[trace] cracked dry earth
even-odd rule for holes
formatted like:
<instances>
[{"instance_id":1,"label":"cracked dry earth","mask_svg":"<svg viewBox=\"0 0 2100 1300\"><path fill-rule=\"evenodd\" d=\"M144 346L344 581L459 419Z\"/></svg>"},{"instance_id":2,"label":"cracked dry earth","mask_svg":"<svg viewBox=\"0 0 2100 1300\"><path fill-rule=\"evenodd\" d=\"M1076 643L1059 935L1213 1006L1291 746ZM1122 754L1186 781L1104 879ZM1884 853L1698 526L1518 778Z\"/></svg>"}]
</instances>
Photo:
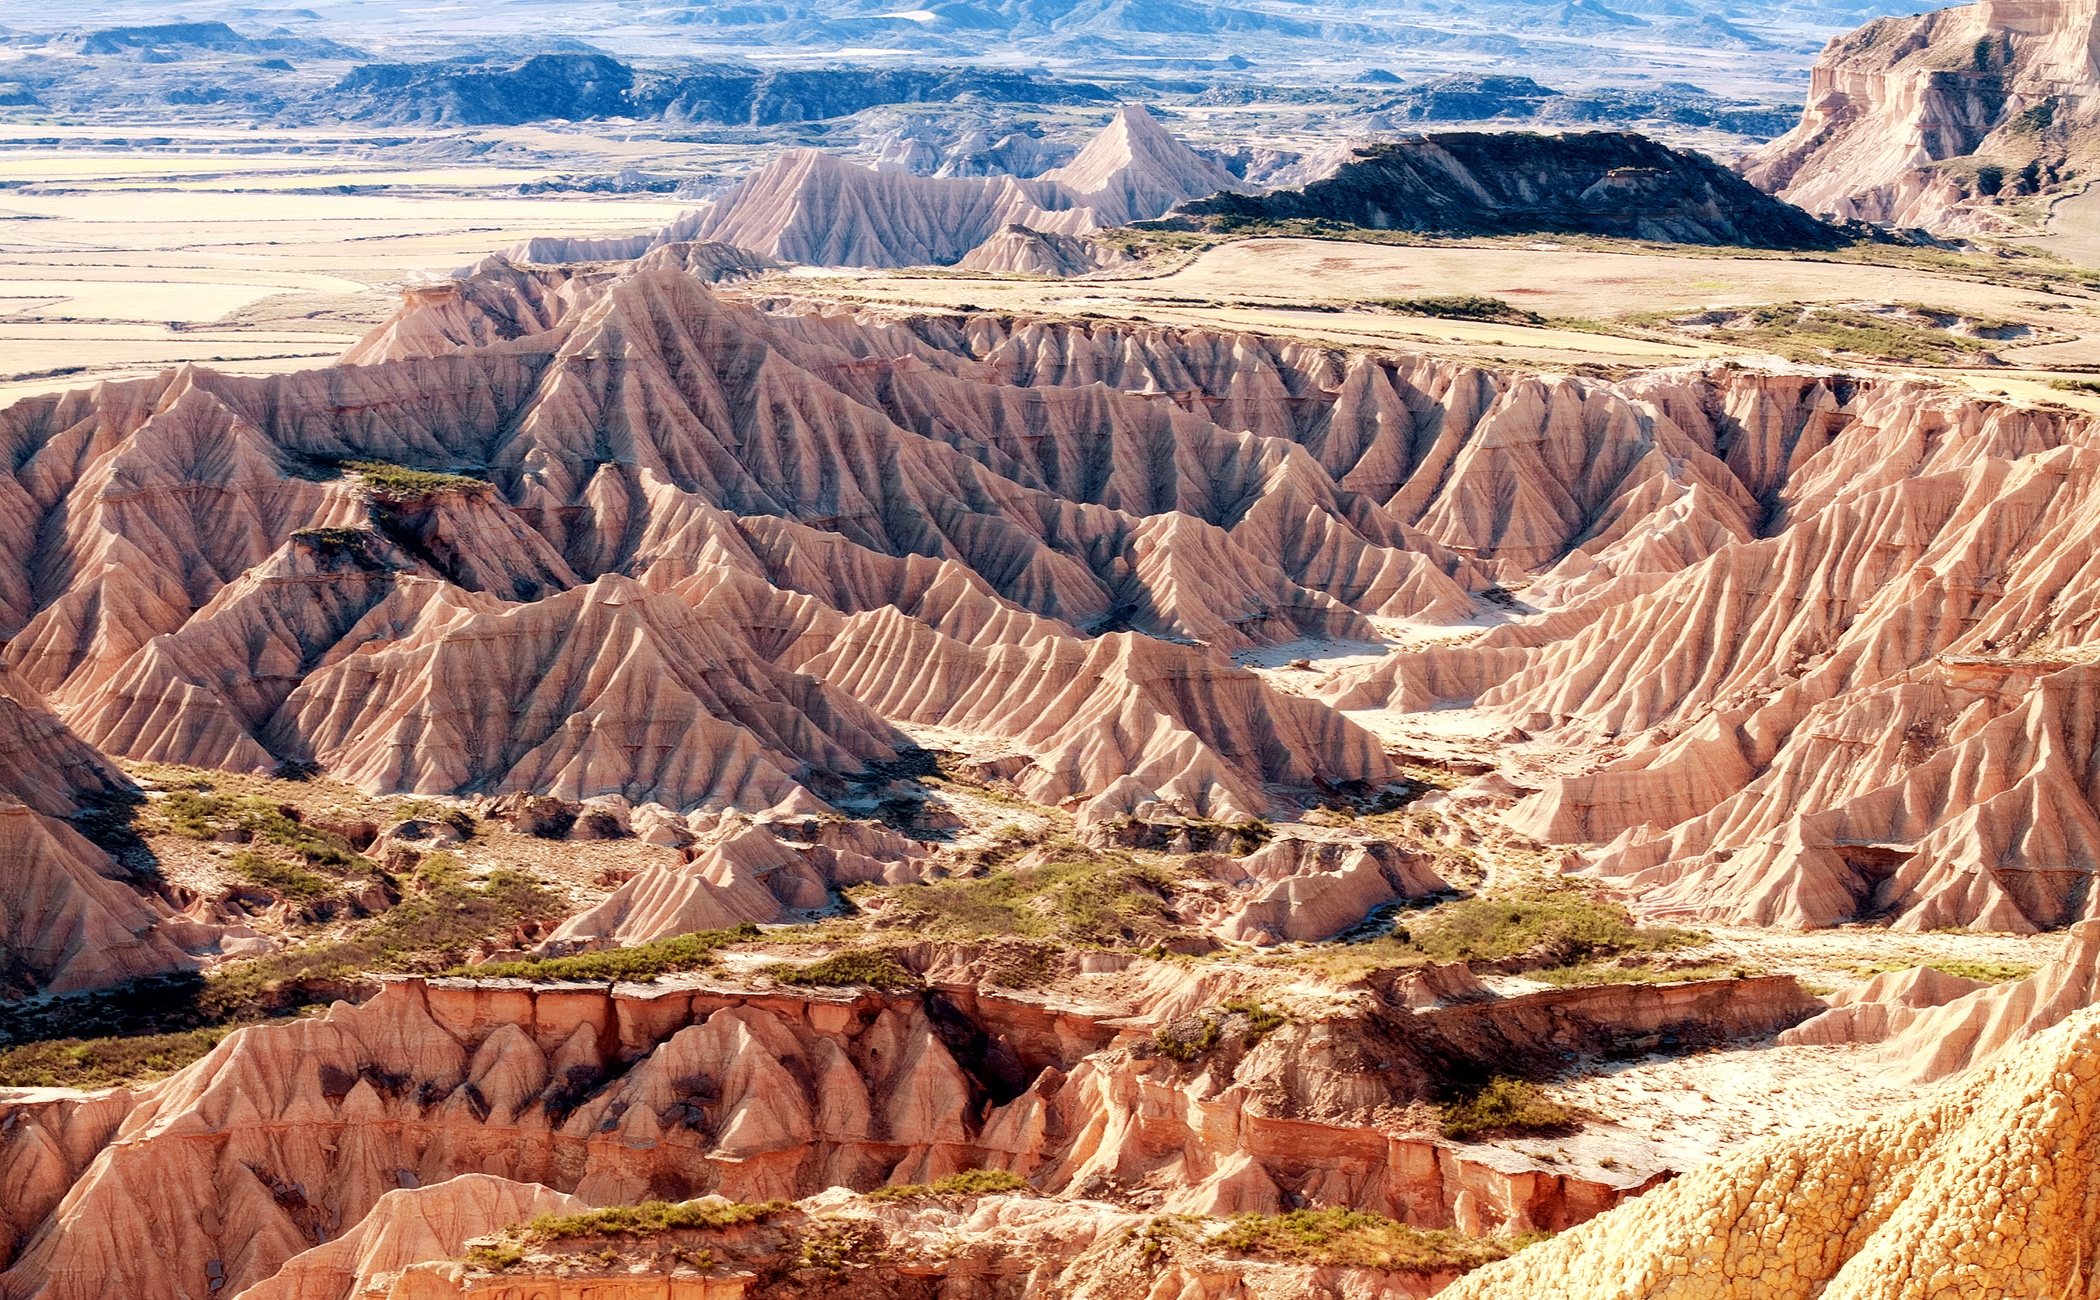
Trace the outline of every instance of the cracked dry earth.
<instances>
[{"instance_id":1,"label":"cracked dry earth","mask_svg":"<svg viewBox=\"0 0 2100 1300\"><path fill-rule=\"evenodd\" d=\"M489 261L449 285L420 288L341 365L260 379L189 368L0 410L0 988L0 1297L790 1297L2057 1296L2090 1294L2089 1157L2100 813L2091 638L2100 435L2087 417L1894 377L1712 367L1583 378L1132 322L873 310L815 300L744 253L673 239L628 262Z\"/></svg>"}]
</instances>

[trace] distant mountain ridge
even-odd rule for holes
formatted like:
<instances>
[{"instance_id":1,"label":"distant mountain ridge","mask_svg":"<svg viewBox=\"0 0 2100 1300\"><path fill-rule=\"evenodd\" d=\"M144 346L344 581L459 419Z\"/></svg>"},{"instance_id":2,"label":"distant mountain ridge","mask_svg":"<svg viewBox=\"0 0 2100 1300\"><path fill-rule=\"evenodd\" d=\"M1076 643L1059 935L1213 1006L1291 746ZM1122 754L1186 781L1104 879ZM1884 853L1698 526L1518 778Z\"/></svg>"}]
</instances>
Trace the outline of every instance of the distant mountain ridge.
<instances>
[{"instance_id":1,"label":"distant mountain ridge","mask_svg":"<svg viewBox=\"0 0 2100 1300\"><path fill-rule=\"evenodd\" d=\"M952 102L968 98L1041 105L1107 103L1113 97L1099 86L994 70L966 69L760 69L731 66L694 71L645 71L601 53L549 53L501 67L451 61L365 65L353 69L334 86L335 110L346 119L392 125L518 125L535 121L625 117L758 127L839 117L886 104Z\"/></svg>"}]
</instances>

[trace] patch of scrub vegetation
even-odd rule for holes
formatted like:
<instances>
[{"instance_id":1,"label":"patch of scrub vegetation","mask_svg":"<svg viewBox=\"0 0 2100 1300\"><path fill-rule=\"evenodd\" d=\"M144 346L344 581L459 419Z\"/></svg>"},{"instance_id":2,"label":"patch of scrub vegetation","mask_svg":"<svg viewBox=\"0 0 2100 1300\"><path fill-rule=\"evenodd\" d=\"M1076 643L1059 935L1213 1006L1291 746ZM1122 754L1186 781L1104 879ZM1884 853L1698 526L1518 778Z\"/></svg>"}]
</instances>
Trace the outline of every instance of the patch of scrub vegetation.
<instances>
[{"instance_id":1,"label":"patch of scrub vegetation","mask_svg":"<svg viewBox=\"0 0 2100 1300\"><path fill-rule=\"evenodd\" d=\"M830 987L863 985L887 991L901 991L919 987L921 979L900 963L892 952L884 949L856 948L835 953L808 964L778 963L767 967L764 973L780 984L804 987Z\"/></svg>"},{"instance_id":2,"label":"patch of scrub vegetation","mask_svg":"<svg viewBox=\"0 0 2100 1300\"><path fill-rule=\"evenodd\" d=\"M345 871L369 871L372 865L339 833L307 825L299 807L261 797L213 793L192 788L177 788L147 803L135 817L135 828L142 834L164 833L201 841L259 842L284 849L309 866Z\"/></svg>"},{"instance_id":3,"label":"patch of scrub vegetation","mask_svg":"<svg viewBox=\"0 0 2100 1300\"><path fill-rule=\"evenodd\" d=\"M306 944L261 957L227 964L208 974L198 1009L213 1022L260 1016L334 997L342 986L370 973L439 973L463 961L469 949L508 935L526 922L551 922L566 910L563 900L529 875L510 869L497 870L481 880L470 879L455 856L438 852L425 860L401 901L346 937Z\"/></svg>"},{"instance_id":4,"label":"patch of scrub vegetation","mask_svg":"<svg viewBox=\"0 0 2100 1300\"><path fill-rule=\"evenodd\" d=\"M1359 301L1358 307L1384 311L1400 315L1518 325L1543 325L1546 318L1500 298L1484 295L1447 295L1404 298L1378 298Z\"/></svg>"},{"instance_id":5,"label":"patch of scrub vegetation","mask_svg":"<svg viewBox=\"0 0 2100 1300\"><path fill-rule=\"evenodd\" d=\"M1990 340L1895 315L1830 304L1784 303L1676 319L1649 315L1631 318L1634 324L1671 326L1697 335L1701 339L1775 354L1790 360L1812 362L1839 355L1890 363L1936 365L1971 364L1990 355ZM2005 328L2005 322L1980 322L1980 329Z\"/></svg>"},{"instance_id":6,"label":"patch of scrub vegetation","mask_svg":"<svg viewBox=\"0 0 2100 1300\"><path fill-rule=\"evenodd\" d=\"M1172 872L1120 850L1098 850L1061 838L1030 852L1017 867L982 865L969 875L911 885L864 887L849 895L885 929L904 928L929 937L976 939L1011 937L1056 941L1069 947L1148 948L1178 937L1181 931L1171 914L1170 901L1178 880Z\"/></svg>"},{"instance_id":7,"label":"patch of scrub vegetation","mask_svg":"<svg viewBox=\"0 0 2100 1300\"><path fill-rule=\"evenodd\" d=\"M707 969L719 964L717 954L725 948L762 939L764 934L756 924L745 923L734 928L694 932L624 947L553 957L543 957L453 967L447 974L482 979L506 978L543 982L584 981L588 982L645 981L667 974Z\"/></svg>"},{"instance_id":8,"label":"patch of scrub vegetation","mask_svg":"<svg viewBox=\"0 0 2100 1300\"><path fill-rule=\"evenodd\" d=\"M1439 1129L1446 1138L1460 1141L1489 1136L1559 1136L1572 1132L1580 1126L1580 1112L1551 1100L1537 1084L1518 1079L1499 1077L1490 1079L1474 1093L1442 1105Z\"/></svg>"},{"instance_id":9,"label":"patch of scrub vegetation","mask_svg":"<svg viewBox=\"0 0 2100 1300\"><path fill-rule=\"evenodd\" d=\"M297 530L292 535L292 540L308 548L325 561L333 563L347 563L375 572L385 566L377 548L380 539L370 530L358 528L325 527Z\"/></svg>"},{"instance_id":10,"label":"patch of scrub vegetation","mask_svg":"<svg viewBox=\"0 0 2100 1300\"><path fill-rule=\"evenodd\" d=\"M1013 1173L1004 1170L972 1169L939 1179L929 1185L909 1184L886 1186L864 1194L864 1199L871 1201L908 1201L954 1197L966 1197L1033 1190L1026 1181Z\"/></svg>"},{"instance_id":11,"label":"patch of scrub vegetation","mask_svg":"<svg viewBox=\"0 0 2100 1300\"><path fill-rule=\"evenodd\" d=\"M473 1267L501 1273L522 1263L529 1248L576 1240L614 1237L639 1240L681 1231L720 1230L763 1222L792 1208L787 1202L739 1203L714 1198L684 1202L646 1201L637 1204L607 1207L571 1215L542 1215L525 1224L503 1230L492 1239L469 1247L463 1260ZM700 1252L682 1256L683 1261L704 1269L712 1266L712 1255ZM617 1252L611 1252L605 1262L617 1260Z\"/></svg>"},{"instance_id":12,"label":"patch of scrub vegetation","mask_svg":"<svg viewBox=\"0 0 2100 1300\"><path fill-rule=\"evenodd\" d=\"M238 1026L224 1025L178 1032L83 1039L71 1038L34 1042L0 1050L0 1087L59 1087L91 1089L146 1082L166 1076L202 1058Z\"/></svg>"},{"instance_id":13,"label":"patch of scrub vegetation","mask_svg":"<svg viewBox=\"0 0 2100 1300\"><path fill-rule=\"evenodd\" d=\"M1421 1230L1374 1213L1335 1208L1296 1210L1276 1215L1243 1214L1234 1217L1210 1239L1212 1245L1236 1255L1309 1264L1420 1273L1472 1269L1507 1257L1546 1238L1547 1234L1471 1238L1450 1230Z\"/></svg>"},{"instance_id":14,"label":"patch of scrub vegetation","mask_svg":"<svg viewBox=\"0 0 2100 1300\"><path fill-rule=\"evenodd\" d=\"M1126 816L1105 822L1099 829L1113 841L1127 847L1162 852L1213 852L1242 857L1258 850L1274 837L1275 827L1265 819L1251 818L1230 822L1207 818L1176 817L1157 821L1148 821Z\"/></svg>"},{"instance_id":15,"label":"patch of scrub vegetation","mask_svg":"<svg viewBox=\"0 0 2100 1300\"><path fill-rule=\"evenodd\" d=\"M346 460L337 463L342 471L356 475L366 493L375 499L390 502L402 502L427 499L433 497L486 491L491 487L485 480L460 473L423 470L375 460Z\"/></svg>"},{"instance_id":16,"label":"patch of scrub vegetation","mask_svg":"<svg viewBox=\"0 0 2100 1300\"><path fill-rule=\"evenodd\" d=\"M1477 896L1448 903L1408 917L1394 928L1391 938L1427 959L1437 961L1500 962L1517 959L1534 968L1568 967L1588 960L1640 952L1661 952L1703 944L1708 936L1676 927L1638 927L1624 908L1571 887L1539 887L1499 896Z\"/></svg>"},{"instance_id":17,"label":"patch of scrub vegetation","mask_svg":"<svg viewBox=\"0 0 2100 1300\"><path fill-rule=\"evenodd\" d=\"M714 1199L681 1202L647 1201L632 1205L612 1206L571 1215L542 1215L525 1225L522 1235L531 1240L546 1242L601 1236L645 1237L680 1230L729 1228L761 1222L790 1208L788 1202L743 1203Z\"/></svg>"},{"instance_id":18,"label":"patch of scrub vegetation","mask_svg":"<svg viewBox=\"0 0 2100 1300\"><path fill-rule=\"evenodd\" d=\"M228 870L249 883L295 901L314 901L334 893L340 883L316 873L251 850L243 850L232 857L227 864Z\"/></svg>"},{"instance_id":19,"label":"patch of scrub vegetation","mask_svg":"<svg viewBox=\"0 0 2100 1300\"><path fill-rule=\"evenodd\" d=\"M1867 976L1926 967L1957 977L1988 983L2003 983L2024 979L2034 974L2039 967L2026 963L1939 958L1921 962L1915 959L1890 959L1872 962L1852 963L1847 968L1860 975Z\"/></svg>"},{"instance_id":20,"label":"patch of scrub vegetation","mask_svg":"<svg viewBox=\"0 0 2100 1300\"><path fill-rule=\"evenodd\" d=\"M1287 1022L1288 1017L1252 999L1235 999L1224 1003L1214 1010L1186 1016L1153 1032L1153 1046L1159 1054L1185 1064L1199 1059L1228 1038L1247 1046L1253 1045Z\"/></svg>"},{"instance_id":21,"label":"patch of scrub vegetation","mask_svg":"<svg viewBox=\"0 0 2100 1300\"><path fill-rule=\"evenodd\" d=\"M2048 381L2048 386L2054 390L2092 395L2100 395L2100 380L2085 379L2055 378Z\"/></svg>"}]
</instances>

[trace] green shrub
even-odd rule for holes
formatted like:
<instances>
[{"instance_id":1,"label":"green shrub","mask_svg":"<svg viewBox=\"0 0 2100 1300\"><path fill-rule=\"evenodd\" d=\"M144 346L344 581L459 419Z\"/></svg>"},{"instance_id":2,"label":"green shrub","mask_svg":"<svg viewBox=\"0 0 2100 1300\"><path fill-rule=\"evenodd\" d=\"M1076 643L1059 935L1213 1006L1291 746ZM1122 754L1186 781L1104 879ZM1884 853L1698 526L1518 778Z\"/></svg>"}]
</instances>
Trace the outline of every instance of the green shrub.
<instances>
[{"instance_id":1,"label":"green shrub","mask_svg":"<svg viewBox=\"0 0 2100 1300\"><path fill-rule=\"evenodd\" d=\"M765 973L778 983L793 986L818 987L864 985L887 991L900 991L920 987L920 977L899 963L893 953L879 949L851 949L833 954L809 964L778 963L766 968Z\"/></svg>"},{"instance_id":2,"label":"green shrub","mask_svg":"<svg viewBox=\"0 0 2100 1300\"><path fill-rule=\"evenodd\" d=\"M321 998L333 999L340 984L372 972L441 972L462 960L466 949L509 932L526 921L550 921L566 911L565 902L528 875L505 868L479 883L445 870L421 881L422 892L412 893L347 938L304 945L249 960L229 963L208 973L197 1011L215 1021L260 1016Z\"/></svg>"},{"instance_id":3,"label":"green shrub","mask_svg":"<svg viewBox=\"0 0 2100 1300\"><path fill-rule=\"evenodd\" d=\"M1309 1209L1274 1215L1236 1215L1211 1241L1213 1245L1233 1254L1311 1264L1422 1273L1478 1267L1504 1258L1543 1238L1543 1233L1512 1237L1470 1237L1448 1230L1420 1230L1376 1214L1342 1209Z\"/></svg>"},{"instance_id":4,"label":"green shrub","mask_svg":"<svg viewBox=\"0 0 2100 1300\"><path fill-rule=\"evenodd\" d=\"M1216 1011L1206 1011L1154 1030L1153 1043L1160 1054L1184 1064L1194 1061L1224 1041L1227 1028L1233 1029L1238 1040L1249 1045L1259 1041L1287 1021L1287 1017L1252 999L1236 999L1224 1003Z\"/></svg>"},{"instance_id":5,"label":"green shrub","mask_svg":"<svg viewBox=\"0 0 2100 1300\"><path fill-rule=\"evenodd\" d=\"M2034 964L1975 961L1956 959L1937 959L1925 964L1933 968L1954 976L1990 983L2001 983L2025 979L2034 974L2038 968Z\"/></svg>"},{"instance_id":6,"label":"green shrub","mask_svg":"<svg viewBox=\"0 0 2100 1300\"><path fill-rule=\"evenodd\" d=\"M1204 1015L1196 1018L1193 1027L1164 1026L1154 1031L1153 1042L1159 1053L1181 1063L1192 1062L1211 1050L1222 1040L1221 1022L1214 1016Z\"/></svg>"},{"instance_id":7,"label":"green shrub","mask_svg":"<svg viewBox=\"0 0 2100 1300\"><path fill-rule=\"evenodd\" d=\"M1441 1131L1446 1138L1465 1141L1478 1136L1560 1135L1579 1127L1579 1114L1573 1109L1551 1101L1537 1085L1521 1080L1497 1077L1468 1097L1442 1106Z\"/></svg>"},{"instance_id":8,"label":"green shrub","mask_svg":"<svg viewBox=\"0 0 2100 1300\"><path fill-rule=\"evenodd\" d=\"M1453 295L1404 298L1366 299L1360 306L1376 308L1402 315L1524 325L1543 324L1544 317L1498 298L1482 295Z\"/></svg>"},{"instance_id":9,"label":"green shrub","mask_svg":"<svg viewBox=\"0 0 2100 1300\"><path fill-rule=\"evenodd\" d=\"M358 476L366 493L374 499L390 502L405 502L445 495L488 491L489 484L480 479L456 473L423 470L372 460L347 460L339 463L340 468Z\"/></svg>"},{"instance_id":10,"label":"green shrub","mask_svg":"<svg viewBox=\"0 0 2100 1300\"><path fill-rule=\"evenodd\" d=\"M0 1087L61 1087L93 1089L147 1081L170 1074L203 1057L238 1026L225 1025L179 1032L85 1039L71 1038L35 1042L0 1050Z\"/></svg>"},{"instance_id":11,"label":"green shrub","mask_svg":"<svg viewBox=\"0 0 2100 1300\"><path fill-rule=\"evenodd\" d=\"M1042 846L1039 861L1013 868L987 866L983 874L873 890L858 897L883 899L878 924L938 937L968 938L1019 937L1054 941L1067 946L1146 948L1180 935L1168 902L1176 882L1172 874L1117 850L1095 850L1068 840Z\"/></svg>"},{"instance_id":12,"label":"green shrub","mask_svg":"<svg viewBox=\"0 0 2100 1300\"><path fill-rule=\"evenodd\" d=\"M669 1202L653 1200L631 1205L612 1206L571 1215L542 1215L526 1224L521 1235L531 1241L547 1242L603 1236L645 1237L679 1230L728 1228L761 1222L790 1208L788 1202L744 1203L716 1201Z\"/></svg>"},{"instance_id":13,"label":"green shrub","mask_svg":"<svg viewBox=\"0 0 2100 1300\"><path fill-rule=\"evenodd\" d=\"M716 954L723 948L760 939L764 934L757 925L746 923L733 929L696 932L657 940L631 947L609 949L561 957L533 958L452 968L447 974L480 978L508 978L547 982L570 981L647 981L664 974L710 968L717 963Z\"/></svg>"},{"instance_id":14,"label":"green shrub","mask_svg":"<svg viewBox=\"0 0 2100 1300\"><path fill-rule=\"evenodd\" d=\"M251 850L244 850L234 855L227 865L231 871L254 885L271 890L288 899L308 901L327 896L336 890L337 883L299 867L282 862Z\"/></svg>"},{"instance_id":15,"label":"green shrub","mask_svg":"<svg viewBox=\"0 0 2100 1300\"><path fill-rule=\"evenodd\" d=\"M1003 1170L974 1169L965 1171L937 1180L931 1185L908 1184L883 1187L866 1193L865 1198L872 1201L904 1201L945 1197L962 1197L1030 1190L1030 1185L1022 1178Z\"/></svg>"},{"instance_id":16,"label":"green shrub","mask_svg":"<svg viewBox=\"0 0 2100 1300\"><path fill-rule=\"evenodd\" d=\"M1499 960L1534 955L1547 965L1568 965L1581 960L1633 952L1662 951L1704 942L1702 934L1669 927L1637 927L1624 909L1572 889L1539 889L1498 897L1474 897L1445 904L1409 918L1393 930L1393 937L1433 960Z\"/></svg>"},{"instance_id":17,"label":"green shrub","mask_svg":"<svg viewBox=\"0 0 2100 1300\"><path fill-rule=\"evenodd\" d=\"M187 838L209 841L232 831L244 832L252 843L258 841L286 849L310 865L339 871L370 871L372 864L354 851L340 835L306 825L295 810L263 798L230 796L177 788L149 805L141 829L149 832L161 830Z\"/></svg>"},{"instance_id":18,"label":"green shrub","mask_svg":"<svg viewBox=\"0 0 2100 1300\"><path fill-rule=\"evenodd\" d=\"M506 1241L476 1244L468 1249L464 1258L468 1264L487 1271L502 1272L514 1267L523 1261L526 1253L522 1244Z\"/></svg>"}]
</instances>

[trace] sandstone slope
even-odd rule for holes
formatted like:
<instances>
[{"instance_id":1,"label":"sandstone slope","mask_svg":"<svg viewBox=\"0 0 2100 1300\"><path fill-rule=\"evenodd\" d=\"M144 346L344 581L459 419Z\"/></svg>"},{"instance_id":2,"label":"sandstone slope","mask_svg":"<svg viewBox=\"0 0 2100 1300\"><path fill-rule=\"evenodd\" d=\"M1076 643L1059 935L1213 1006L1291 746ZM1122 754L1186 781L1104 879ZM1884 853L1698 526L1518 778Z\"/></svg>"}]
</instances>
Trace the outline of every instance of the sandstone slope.
<instances>
[{"instance_id":1,"label":"sandstone slope","mask_svg":"<svg viewBox=\"0 0 2100 1300\"><path fill-rule=\"evenodd\" d=\"M0 995L73 992L198 967L197 952L210 943L209 930L178 916L149 880L139 878L85 836L72 820L76 815L110 809L138 797L134 785L50 712L44 701L19 675L0 665Z\"/></svg>"},{"instance_id":2,"label":"sandstone slope","mask_svg":"<svg viewBox=\"0 0 2100 1300\"><path fill-rule=\"evenodd\" d=\"M2100 1012L2084 1011L1962 1082L1885 1116L1765 1142L1682 1178L1560 1238L1462 1279L1442 1294L1453 1300L1526 1300L1544 1294L1582 1295L1587 1300L1915 1300L1948 1295L2074 1296L2088 1294L2091 1252L2100 1232L2100 1192L2094 1185L2100 1118Z\"/></svg>"},{"instance_id":3,"label":"sandstone slope","mask_svg":"<svg viewBox=\"0 0 2100 1300\"><path fill-rule=\"evenodd\" d=\"M1245 188L1229 171L1178 142L1143 106L1127 104L1072 161L1034 177L923 175L904 170L863 166L813 148L792 148L773 158L726 193L651 236L609 240L534 240L510 250L514 260L538 262L636 258L651 250L686 241L733 246L759 258L830 266L885 267L962 265L972 270L1074 274L1108 260L1077 238L1089 232L1161 216L1182 201ZM717 258L714 279L739 278L763 267Z\"/></svg>"}]
</instances>

